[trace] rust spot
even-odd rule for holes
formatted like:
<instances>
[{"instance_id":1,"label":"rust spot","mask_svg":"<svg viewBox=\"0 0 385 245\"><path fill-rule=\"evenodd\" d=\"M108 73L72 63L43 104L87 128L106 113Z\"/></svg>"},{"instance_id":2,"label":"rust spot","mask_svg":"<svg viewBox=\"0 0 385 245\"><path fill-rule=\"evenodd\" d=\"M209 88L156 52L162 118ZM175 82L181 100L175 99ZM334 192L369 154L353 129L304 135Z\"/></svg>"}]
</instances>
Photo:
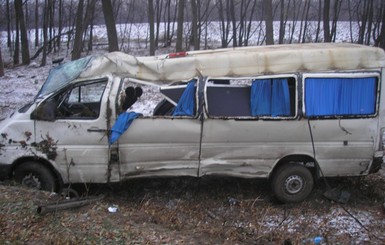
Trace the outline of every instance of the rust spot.
<instances>
[{"instance_id":1,"label":"rust spot","mask_svg":"<svg viewBox=\"0 0 385 245\"><path fill-rule=\"evenodd\" d=\"M32 135L32 133L28 131L24 131L26 132L24 133L27 138L27 141L29 141Z\"/></svg>"},{"instance_id":2,"label":"rust spot","mask_svg":"<svg viewBox=\"0 0 385 245\"><path fill-rule=\"evenodd\" d=\"M8 135L6 134L8 133L2 133L1 136L6 140Z\"/></svg>"},{"instance_id":3,"label":"rust spot","mask_svg":"<svg viewBox=\"0 0 385 245\"><path fill-rule=\"evenodd\" d=\"M20 144L24 149L27 145L26 141L22 140L17 143L21 143Z\"/></svg>"},{"instance_id":4,"label":"rust spot","mask_svg":"<svg viewBox=\"0 0 385 245\"><path fill-rule=\"evenodd\" d=\"M30 145L37 148L35 149L39 151L40 151L47 155L47 158L51 160L55 160L57 156L57 151L56 153L57 145L56 147L57 142L56 142L48 135L46 135L46 138L41 137L44 139L38 143L35 142Z\"/></svg>"}]
</instances>

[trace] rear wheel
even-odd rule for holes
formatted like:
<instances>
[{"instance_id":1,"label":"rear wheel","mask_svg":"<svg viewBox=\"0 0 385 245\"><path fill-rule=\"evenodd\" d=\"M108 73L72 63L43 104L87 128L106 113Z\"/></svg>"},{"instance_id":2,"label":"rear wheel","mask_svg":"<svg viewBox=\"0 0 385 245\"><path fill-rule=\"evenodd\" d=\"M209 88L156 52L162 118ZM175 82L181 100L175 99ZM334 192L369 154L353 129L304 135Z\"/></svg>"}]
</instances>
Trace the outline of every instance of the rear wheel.
<instances>
[{"instance_id":1,"label":"rear wheel","mask_svg":"<svg viewBox=\"0 0 385 245\"><path fill-rule=\"evenodd\" d=\"M36 162L26 162L16 168L15 172L15 180L25 186L41 190L52 191L56 191L57 185L53 174L48 168L41 164Z\"/></svg>"},{"instance_id":2,"label":"rear wheel","mask_svg":"<svg viewBox=\"0 0 385 245\"><path fill-rule=\"evenodd\" d=\"M281 167L275 172L271 183L273 191L277 199L285 203L300 202L304 200L311 192L313 188L314 182L313 177L309 169L302 165L293 163L289 163Z\"/></svg>"}]
</instances>

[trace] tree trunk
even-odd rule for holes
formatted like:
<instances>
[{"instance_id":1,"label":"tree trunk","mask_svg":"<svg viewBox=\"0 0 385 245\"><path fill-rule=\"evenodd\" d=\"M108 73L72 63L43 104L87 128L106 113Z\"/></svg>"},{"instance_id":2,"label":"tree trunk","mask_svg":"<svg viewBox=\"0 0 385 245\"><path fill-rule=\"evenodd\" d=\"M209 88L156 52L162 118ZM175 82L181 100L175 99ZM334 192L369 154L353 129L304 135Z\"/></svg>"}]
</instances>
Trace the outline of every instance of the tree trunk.
<instances>
[{"instance_id":1,"label":"tree trunk","mask_svg":"<svg viewBox=\"0 0 385 245\"><path fill-rule=\"evenodd\" d=\"M78 59L81 57L82 45L83 25L83 14L84 0L79 0L76 17L76 29L74 43L73 45L72 58L70 59L74 60Z\"/></svg>"},{"instance_id":2,"label":"tree trunk","mask_svg":"<svg viewBox=\"0 0 385 245\"><path fill-rule=\"evenodd\" d=\"M237 41L237 26L235 14L235 8L234 1L229 1L228 7L229 5L230 16L232 27L232 35L233 47L237 47L238 46Z\"/></svg>"},{"instance_id":3,"label":"tree trunk","mask_svg":"<svg viewBox=\"0 0 385 245\"><path fill-rule=\"evenodd\" d=\"M157 0L156 3L156 23L155 40L155 49L157 49L159 45L159 37L160 29L161 19L163 8L163 0Z\"/></svg>"},{"instance_id":4,"label":"tree trunk","mask_svg":"<svg viewBox=\"0 0 385 245\"><path fill-rule=\"evenodd\" d=\"M36 0L35 3L35 47L38 47L39 45L39 7L38 3L39 5L39 0Z\"/></svg>"},{"instance_id":5,"label":"tree trunk","mask_svg":"<svg viewBox=\"0 0 385 245\"><path fill-rule=\"evenodd\" d=\"M107 30L108 41L109 45L109 52L117 51L119 50L117 34L113 10L111 0L102 0L102 4L104 17Z\"/></svg>"},{"instance_id":6,"label":"tree trunk","mask_svg":"<svg viewBox=\"0 0 385 245\"><path fill-rule=\"evenodd\" d=\"M171 32L170 28L172 19L171 16L171 0L167 0L166 4L166 8L165 15L167 11L167 18L165 17L165 21L167 19L166 28L165 26L165 28L166 32L164 36L164 46L167 47L171 45Z\"/></svg>"},{"instance_id":7,"label":"tree trunk","mask_svg":"<svg viewBox=\"0 0 385 245\"><path fill-rule=\"evenodd\" d=\"M150 34L149 32L150 38L149 36L150 48L150 52L149 54L153 56L154 55L155 55L155 25L154 21L155 21L154 15L154 11L153 0L148 0L148 12L149 30Z\"/></svg>"},{"instance_id":8,"label":"tree trunk","mask_svg":"<svg viewBox=\"0 0 385 245\"><path fill-rule=\"evenodd\" d=\"M49 39L51 40L55 35L54 17L55 5L55 0L49 0L49 34ZM52 51L52 48L56 48L54 46L54 44L50 43L49 44L48 50Z\"/></svg>"},{"instance_id":9,"label":"tree trunk","mask_svg":"<svg viewBox=\"0 0 385 245\"><path fill-rule=\"evenodd\" d=\"M195 50L199 50L199 45L200 39L199 41L198 24L198 9L197 0L191 0L192 16L192 23L191 36L194 49Z\"/></svg>"},{"instance_id":10,"label":"tree trunk","mask_svg":"<svg viewBox=\"0 0 385 245\"><path fill-rule=\"evenodd\" d=\"M7 26L7 47L10 48L11 48L11 42L12 44L11 35L12 35L11 30L11 22L10 11L10 7L9 0L6 1L6 6L7 10L6 10Z\"/></svg>"},{"instance_id":11,"label":"tree trunk","mask_svg":"<svg viewBox=\"0 0 385 245\"><path fill-rule=\"evenodd\" d=\"M4 76L4 68L2 56L1 51L1 47L0 50L0 77Z\"/></svg>"},{"instance_id":12,"label":"tree trunk","mask_svg":"<svg viewBox=\"0 0 385 245\"><path fill-rule=\"evenodd\" d=\"M22 64L27 65L30 63L29 46L28 42L27 31L24 16L23 8L22 3L23 5L22 0L15 0L14 5L15 3L15 9L16 17L18 21L20 29L21 40L22 56Z\"/></svg>"},{"instance_id":13,"label":"tree trunk","mask_svg":"<svg viewBox=\"0 0 385 245\"><path fill-rule=\"evenodd\" d=\"M382 11L382 22L381 29L380 33L378 37L378 43L377 41L378 46L384 49L385 51L385 39L383 38L385 35L385 6L383 6Z\"/></svg>"},{"instance_id":14,"label":"tree trunk","mask_svg":"<svg viewBox=\"0 0 385 245\"><path fill-rule=\"evenodd\" d=\"M322 8L322 0L319 0L318 13L318 20L317 24L316 35L315 42L318 42L319 38L320 29L321 24Z\"/></svg>"},{"instance_id":15,"label":"tree trunk","mask_svg":"<svg viewBox=\"0 0 385 245\"><path fill-rule=\"evenodd\" d=\"M324 36L324 42L329 42L331 41L330 30L330 22L329 24L330 19L329 14L330 16L330 0L324 0L323 17Z\"/></svg>"},{"instance_id":16,"label":"tree trunk","mask_svg":"<svg viewBox=\"0 0 385 245\"><path fill-rule=\"evenodd\" d=\"M61 0L59 0L59 12L58 10L59 14L58 27L58 35L59 37L57 41L57 47L59 50L60 52L61 48L61 40L63 24L63 1Z\"/></svg>"},{"instance_id":17,"label":"tree trunk","mask_svg":"<svg viewBox=\"0 0 385 245\"><path fill-rule=\"evenodd\" d=\"M177 27L177 33L176 48L176 52L178 52L182 51L183 37L183 30L184 14L185 0L179 0L178 12Z\"/></svg>"},{"instance_id":18,"label":"tree trunk","mask_svg":"<svg viewBox=\"0 0 385 245\"><path fill-rule=\"evenodd\" d=\"M49 0L45 0L43 12L43 54L41 64L41 66L45 66L46 64L47 53L48 35L48 16Z\"/></svg>"},{"instance_id":19,"label":"tree trunk","mask_svg":"<svg viewBox=\"0 0 385 245\"><path fill-rule=\"evenodd\" d=\"M272 4L272 0L264 0L264 14L266 33L266 44L269 45L273 45L274 43L273 23Z\"/></svg>"},{"instance_id":20,"label":"tree trunk","mask_svg":"<svg viewBox=\"0 0 385 245\"><path fill-rule=\"evenodd\" d=\"M20 36L20 30L19 26L20 26L19 22L19 18L16 18L15 21L15 32L14 49L14 55L13 60L15 65L18 65L20 62Z\"/></svg>"},{"instance_id":21,"label":"tree trunk","mask_svg":"<svg viewBox=\"0 0 385 245\"><path fill-rule=\"evenodd\" d=\"M371 37L373 22L373 0L369 0L368 13L368 21L366 34L365 39L365 45L370 45ZM384 22L383 24L385 24Z\"/></svg>"},{"instance_id":22,"label":"tree trunk","mask_svg":"<svg viewBox=\"0 0 385 245\"><path fill-rule=\"evenodd\" d=\"M94 17L95 7L97 0L88 0L86 6L86 12L84 17L83 26L83 33L87 32L88 27L90 28L89 31L89 36L87 52L92 50L93 36L93 21Z\"/></svg>"}]
</instances>

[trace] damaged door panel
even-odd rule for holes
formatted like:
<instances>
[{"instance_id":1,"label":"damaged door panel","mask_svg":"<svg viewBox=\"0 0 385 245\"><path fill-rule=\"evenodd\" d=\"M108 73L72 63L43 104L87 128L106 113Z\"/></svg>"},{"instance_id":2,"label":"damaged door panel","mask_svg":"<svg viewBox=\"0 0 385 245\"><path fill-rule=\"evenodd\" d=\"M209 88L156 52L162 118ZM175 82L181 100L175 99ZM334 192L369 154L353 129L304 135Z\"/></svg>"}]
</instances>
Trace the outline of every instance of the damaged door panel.
<instances>
[{"instance_id":1,"label":"damaged door panel","mask_svg":"<svg viewBox=\"0 0 385 245\"><path fill-rule=\"evenodd\" d=\"M80 83L66 87L41 104L35 111L34 117L35 127L35 135L42 140L44 136L49 136L55 144L55 157L52 159L47 156L49 160L54 161L63 178L64 182L72 183L81 182L107 182L108 152L107 104L101 102L107 100L111 84L107 79L100 79L98 80L84 81ZM47 121L40 118L41 108L45 108L46 103L52 104L53 110L54 120Z\"/></svg>"}]
</instances>

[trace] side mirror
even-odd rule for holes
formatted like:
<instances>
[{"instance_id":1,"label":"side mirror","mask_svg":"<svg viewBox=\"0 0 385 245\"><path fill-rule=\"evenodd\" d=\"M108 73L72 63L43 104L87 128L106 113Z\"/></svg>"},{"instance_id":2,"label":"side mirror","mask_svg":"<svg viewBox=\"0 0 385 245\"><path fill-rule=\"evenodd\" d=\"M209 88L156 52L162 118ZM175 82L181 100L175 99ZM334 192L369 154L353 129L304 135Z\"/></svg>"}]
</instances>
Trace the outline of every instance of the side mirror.
<instances>
[{"instance_id":1,"label":"side mirror","mask_svg":"<svg viewBox=\"0 0 385 245\"><path fill-rule=\"evenodd\" d=\"M35 111L33 111L31 115L31 119L35 120L50 121L55 121L56 117L56 103L52 101L45 101L36 108Z\"/></svg>"}]
</instances>

